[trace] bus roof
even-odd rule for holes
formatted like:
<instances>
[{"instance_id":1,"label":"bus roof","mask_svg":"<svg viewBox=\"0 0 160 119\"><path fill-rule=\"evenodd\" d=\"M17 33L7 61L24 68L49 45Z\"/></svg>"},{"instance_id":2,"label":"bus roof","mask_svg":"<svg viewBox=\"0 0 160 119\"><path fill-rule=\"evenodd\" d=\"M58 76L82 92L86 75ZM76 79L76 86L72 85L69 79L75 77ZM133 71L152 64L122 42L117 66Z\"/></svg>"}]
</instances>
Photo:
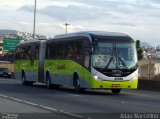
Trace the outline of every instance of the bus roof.
<instances>
[{"instance_id":1,"label":"bus roof","mask_svg":"<svg viewBox=\"0 0 160 119\"><path fill-rule=\"evenodd\" d=\"M29 40L22 42L16 46L18 46L25 45L34 43L38 43L43 40L46 40L44 39L31 39L33 40Z\"/></svg>"},{"instance_id":2,"label":"bus roof","mask_svg":"<svg viewBox=\"0 0 160 119\"><path fill-rule=\"evenodd\" d=\"M96 31L85 31L83 32L79 32L64 34L57 35L53 38L64 38L69 37L82 36L89 36L94 35L107 36L129 36L123 33L113 32Z\"/></svg>"},{"instance_id":3,"label":"bus roof","mask_svg":"<svg viewBox=\"0 0 160 119\"><path fill-rule=\"evenodd\" d=\"M73 37L81 36L88 37L91 42L92 42L93 37L94 38L101 37L109 37L107 38L112 37L118 37L116 38L121 37L122 37L128 40L134 41L133 40L130 36L127 35L127 34L115 32L111 32L99 31L85 31L83 32L79 32L64 34L57 35L53 38L56 39L61 39Z\"/></svg>"}]
</instances>

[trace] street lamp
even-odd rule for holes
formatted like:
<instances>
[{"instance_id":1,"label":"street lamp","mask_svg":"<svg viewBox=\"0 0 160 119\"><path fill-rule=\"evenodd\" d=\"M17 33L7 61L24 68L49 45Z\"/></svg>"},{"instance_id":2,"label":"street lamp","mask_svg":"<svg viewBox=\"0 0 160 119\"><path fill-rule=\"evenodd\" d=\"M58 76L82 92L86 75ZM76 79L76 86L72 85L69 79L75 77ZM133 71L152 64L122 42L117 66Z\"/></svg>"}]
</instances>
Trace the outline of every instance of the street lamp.
<instances>
[{"instance_id":1,"label":"street lamp","mask_svg":"<svg viewBox=\"0 0 160 119\"><path fill-rule=\"evenodd\" d=\"M34 13L34 19L33 32L33 38L35 38L35 30L36 18L36 0L35 0Z\"/></svg>"},{"instance_id":2,"label":"street lamp","mask_svg":"<svg viewBox=\"0 0 160 119\"><path fill-rule=\"evenodd\" d=\"M66 23L64 24L66 28L66 34L69 32L67 30L69 29L67 29L70 24Z\"/></svg>"}]
</instances>

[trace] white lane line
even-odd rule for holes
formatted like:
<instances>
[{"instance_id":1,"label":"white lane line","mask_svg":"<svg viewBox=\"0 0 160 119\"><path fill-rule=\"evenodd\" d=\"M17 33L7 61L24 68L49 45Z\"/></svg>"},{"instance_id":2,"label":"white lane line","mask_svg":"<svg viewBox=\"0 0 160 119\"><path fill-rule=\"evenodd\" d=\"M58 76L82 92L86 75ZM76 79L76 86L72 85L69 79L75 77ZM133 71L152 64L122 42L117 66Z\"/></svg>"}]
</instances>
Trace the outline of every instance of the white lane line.
<instances>
[{"instance_id":1,"label":"white lane line","mask_svg":"<svg viewBox=\"0 0 160 119\"><path fill-rule=\"evenodd\" d=\"M0 95L1 97L8 98L8 96L1 94Z\"/></svg>"},{"instance_id":2,"label":"white lane line","mask_svg":"<svg viewBox=\"0 0 160 119\"><path fill-rule=\"evenodd\" d=\"M149 95L142 95L144 94L138 96L145 97L154 97Z\"/></svg>"},{"instance_id":3,"label":"white lane line","mask_svg":"<svg viewBox=\"0 0 160 119\"><path fill-rule=\"evenodd\" d=\"M54 111L57 111L57 109L46 106L42 105L39 105L40 107Z\"/></svg>"},{"instance_id":4,"label":"white lane line","mask_svg":"<svg viewBox=\"0 0 160 119\"><path fill-rule=\"evenodd\" d=\"M72 113L66 112L62 110L60 110L60 112L68 115L80 118L84 118L84 116L77 115Z\"/></svg>"},{"instance_id":5,"label":"white lane line","mask_svg":"<svg viewBox=\"0 0 160 119\"><path fill-rule=\"evenodd\" d=\"M13 101L19 102L30 105L34 106L38 106L44 109L48 109L47 110L60 112L67 115L80 118L84 118L84 116L77 115L72 113L66 112L62 110L58 110L54 108L49 107L47 106L41 105L34 103L23 100L22 100L12 97L1 94L0 93L0 97L2 97L8 99L15 100Z\"/></svg>"},{"instance_id":6,"label":"white lane line","mask_svg":"<svg viewBox=\"0 0 160 119\"><path fill-rule=\"evenodd\" d=\"M122 104L126 103L124 102L126 101L121 101Z\"/></svg>"},{"instance_id":7,"label":"white lane line","mask_svg":"<svg viewBox=\"0 0 160 119\"><path fill-rule=\"evenodd\" d=\"M134 93L126 93L128 94L137 96L146 97L152 98L154 96L142 94Z\"/></svg>"},{"instance_id":8,"label":"white lane line","mask_svg":"<svg viewBox=\"0 0 160 119\"><path fill-rule=\"evenodd\" d=\"M69 95L77 97L83 97L81 95L73 94L66 94Z\"/></svg>"},{"instance_id":9,"label":"white lane line","mask_svg":"<svg viewBox=\"0 0 160 119\"><path fill-rule=\"evenodd\" d=\"M68 93L56 92L58 94L62 94L67 95L71 96L69 95L77 97L83 97L80 95Z\"/></svg>"},{"instance_id":10,"label":"white lane line","mask_svg":"<svg viewBox=\"0 0 160 119\"><path fill-rule=\"evenodd\" d=\"M22 101L23 103L35 106L38 106L38 104L26 101Z\"/></svg>"},{"instance_id":11,"label":"white lane line","mask_svg":"<svg viewBox=\"0 0 160 119\"><path fill-rule=\"evenodd\" d=\"M7 97L15 101L22 102L22 100L15 98L11 97Z\"/></svg>"},{"instance_id":12,"label":"white lane line","mask_svg":"<svg viewBox=\"0 0 160 119\"><path fill-rule=\"evenodd\" d=\"M142 94L131 94L134 95L143 97L147 97L152 98L154 96Z\"/></svg>"}]
</instances>

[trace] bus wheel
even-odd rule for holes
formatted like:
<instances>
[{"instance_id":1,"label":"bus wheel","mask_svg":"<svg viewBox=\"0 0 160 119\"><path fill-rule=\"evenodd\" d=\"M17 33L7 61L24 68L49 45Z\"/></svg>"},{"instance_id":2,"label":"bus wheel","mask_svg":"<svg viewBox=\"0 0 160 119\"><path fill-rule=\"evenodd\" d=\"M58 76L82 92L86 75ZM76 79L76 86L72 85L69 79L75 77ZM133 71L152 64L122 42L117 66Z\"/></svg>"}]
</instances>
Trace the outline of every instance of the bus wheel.
<instances>
[{"instance_id":1,"label":"bus wheel","mask_svg":"<svg viewBox=\"0 0 160 119\"><path fill-rule=\"evenodd\" d=\"M22 75L22 85L29 85L27 86L32 85L33 85L33 82L29 81L26 81L26 78L24 72Z\"/></svg>"},{"instance_id":2,"label":"bus wheel","mask_svg":"<svg viewBox=\"0 0 160 119\"><path fill-rule=\"evenodd\" d=\"M25 80L25 76L26 75L22 74L22 85L27 85L26 78Z\"/></svg>"},{"instance_id":3,"label":"bus wheel","mask_svg":"<svg viewBox=\"0 0 160 119\"><path fill-rule=\"evenodd\" d=\"M76 79L75 82L75 92L77 92L77 93L81 92L80 88L80 84L79 79Z\"/></svg>"},{"instance_id":4,"label":"bus wheel","mask_svg":"<svg viewBox=\"0 0 160 119\"><path fill-rule=\"evenodd\" d=\"M46 85L47 83L47 88L50 89L52 88L51 81L49 74L47 76Z\"/></svg>"},{"instance_id":5,"label":"bus wheel","mask_svg":"<svg viewBox=\"0 0 160 119\"><path fill-rule=\"evenodd\" d=\"M59 89L60 85L52 84L52 88L55 89Z\"/></svg>"},{"instance_id":6,"label":"bus wheel","mask_svg":"<svg viewBox=\"0 0 160 119\"><path fill-rule=\"evenodd\" d=\"M80 93L84 92L85 88L81 88L80 85L79 79L76 79L75 82L75 92Z\"/></svg>"},{"instance_id":7,"label":"bus wheel","mask_svg":"<svg viewBox=\"0 0 160 119\"><path fill-rule=\"evenodd\" d=\"M122 89L111 89L113 94L119 94L121 90Z\"/></svg>"}]
</instances>

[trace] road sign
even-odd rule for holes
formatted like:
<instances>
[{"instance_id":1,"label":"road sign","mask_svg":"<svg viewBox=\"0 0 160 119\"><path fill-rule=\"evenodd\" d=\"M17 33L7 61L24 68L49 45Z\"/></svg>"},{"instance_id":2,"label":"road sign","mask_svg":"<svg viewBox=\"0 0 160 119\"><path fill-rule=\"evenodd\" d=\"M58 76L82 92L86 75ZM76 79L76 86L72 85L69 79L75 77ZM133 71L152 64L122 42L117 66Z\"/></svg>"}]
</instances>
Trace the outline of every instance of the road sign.
<instances>
[{"instance_id":1,"label":"road sign","mask_svg":"<svg viewBox=\"0 0 160 119\"><path fill-rule=\"evenodd\" d=\"M16 49L17 44L19 44L20 40L17 38L4 38L3 41L3 50L7 50L12 51Z\"/></svg>"}]
</instances>

